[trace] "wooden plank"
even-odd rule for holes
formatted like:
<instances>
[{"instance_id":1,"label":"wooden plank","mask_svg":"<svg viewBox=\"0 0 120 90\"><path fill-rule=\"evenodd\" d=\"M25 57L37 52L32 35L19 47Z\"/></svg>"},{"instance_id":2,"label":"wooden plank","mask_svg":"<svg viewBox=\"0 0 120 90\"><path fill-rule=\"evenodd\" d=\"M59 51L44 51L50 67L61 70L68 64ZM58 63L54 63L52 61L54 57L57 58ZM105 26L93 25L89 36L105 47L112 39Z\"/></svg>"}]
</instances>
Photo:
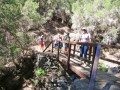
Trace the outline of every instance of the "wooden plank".
<instances>
[{"instance_id":1,"label":"wooden plank","mask_svg":"<svg viewBox=\"0 0 120 90\"><path fill-rule=\"evenodd\" d=\"M52 45L52 52L53 54L53 50L54 46L53 48L53 42Z\"/></svg>"},{"instance_id":2,"label":"wooden plank","mask_svg":"<svg viewBox=\"0 0 120 90\"><path fill-rule=\"evenodd\" d=\"M71 44L69 44L68 56L67 64L67 68L69 68L70 58L71 48Z\"/></svg>"},{"instance_id":3,"label":"wooden plank","mask_svg":"<svg viewBox=\"0 0 120 90\"><path fill-rule=\"evenodd\" d=\"M96 51L96 47L93 47L93 51L92 62L94 62Z\"/></svg>"},{"instance_id":4,"label":"wooden plank","mask_svg":"<svg viewBox=\"0 0 120 90\"><path fill-rule=\"evenodd\" d=\"M98 44L94 43L90 43L86 42L88 43L79 42L69 41L71 42L64 40L60 41L62 40L57 40L58 42L71 44L72 45L78 44L79 45L85 45L92 46L96 46Z\"/></svg>"},{"instance_id":5,"label":"wooden plank","mask_svg":"<svg viewBox=\"0 0 120 90\"><path fill-rule=\"evenodd\" d=\"M120 65L120 61L111 60L111 59L99 57L105 61L107 61L113 63Z\"/></svg>"},{"instance_id":6,"label":"wooden plank","mask_svg":"<svg viewBox=\"0 0 120 90\"><path fill-rule=\"evenodd\" d=\"M74 55L75 57L80 59L81 61L85 61L84 58L77 55ZM87 63L92 64L92 61L91 61L87 59L86 62L89 62ZM72 55L72 54L71 53L71 55Z\"/></svg>"},{"instance_id":7,"label":"wooden plank","mask_svg":"<svg viewBox=\"0 0 120 90\"><path fill-rule=\"evenodd\" d=\"M52 41L48 44L48 46L42 51L45 52L47 48L51 45Z\"/></svg>"},{"instance_id":8,"label":"wooden plank","mask_svg":"<svg viewBox=\"0 0 120 90\"><path fill-rule=\"evenodd\" d=\"M98 45L95 43L87 43L79 42L75 44L83 45L92 46L96 47Z\"/></svg>"},{"instance_id":9,"label":"wooden plank","mask_svg":"<svg viewBox=\"0 0 120 90\"><path fill-rule=\"evenodd\" d=\"M84 74L82 70L79 71L75 66L71 65L70 64L70 69L74 72L79 76L82 78L88 78L87 74ZM85 70L84 71L85 73ZM88 73L89 73L89 72L88 71Z\"/></svg>"},{"instance_id":10,"label":"wooden plank","mask_svg":"<svg viewBox=\"0 0 120 90\"><path fill-rule=\"evenodd\" d=\"M95 58L93 65L92 70L90 77L89 90L94 90L94 87L96 75L97 68L100 55L101 45L99 44L98 43L96 51Z\"/></svg>"},{"instance_id":11,"label":"wooden plank","mask_svg":"<svg viewBox=\"0 0 120 90\"><path fill-rule=\"evenodd\" d=\"M90 46L89 48L89 52L88 56L89 54L88 60L92 61L91 60L91 56L92 50L92 46Z\"/></svg>"},{"instance_id":12,"label":"wooden plank","mask_svg":"<svg viewBox=\"0 0 120 90\"><path fill-rule=\"evenodd\" d=\"M74 64L74 62L70 62L70 64L69 69L70 69L74 72L79 76L82 78L87 78L88 80L89 76L88 78L89 74L89 70L86 69L85 71L85 68L79 67L82 65L78 64L76 64L78 65ZM61 58L60 61L61 63L67 66L67 61L66 60ZM84 73L83 74L83 72L84 72Z\"/></svg>"},{"instance_id":13,"label":"wooden plank","mask_svg":"<svg viewBox=\"0 0 120 90\"><path fill-rule=\"evenodd\" d=\"M75 55L76 45L75 43L73 51L73 55Z\"/></svg>"},{"instance_id":14,"label":"wooden plank","mask_svg":"<svg viewBox=\"0 0 120 90\"><path fill-rule=\"evenodd\" d=\"M60 42L58 42L58 49L57 56L57 60L59 60L59 51L60 47L59 49L60 45Z\"/></svg>"}]
</instances>

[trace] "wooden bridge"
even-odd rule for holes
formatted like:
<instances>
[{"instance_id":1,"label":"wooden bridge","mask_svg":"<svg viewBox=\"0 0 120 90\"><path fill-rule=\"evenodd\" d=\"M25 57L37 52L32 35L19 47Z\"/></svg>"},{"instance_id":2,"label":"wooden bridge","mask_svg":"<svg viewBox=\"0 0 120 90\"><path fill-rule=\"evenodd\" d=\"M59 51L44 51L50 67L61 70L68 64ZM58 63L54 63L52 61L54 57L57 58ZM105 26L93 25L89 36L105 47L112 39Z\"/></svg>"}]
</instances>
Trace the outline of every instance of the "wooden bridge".
<instances>
[{"instance_id":1,"label":"wooden bridge","mask_svg":"<svg viewBox=\"0 0 120 90\"><path fill-rule=\"evenodd\" d=\"M110 90L105 88L111 88L110 87L110 86L108 87L108 83L113 83L110 85L115 84L113 85L117 88L115 89L109 89L112 90L120 90L120 77L116 77L112 75L105 72L103 72L99 70L97 70L99 60L101 51L101 47L109 47L116 48L120 49L120 47L114 46L104 45L92 43L80 43L74 42L62 41L58 41L58 46L57 48L53 46L53 42L55 41L51 41L48 45L44 50L43 52L47 52L46 51L48 48L51 49L49 53L49 54L53 54L57 55L57 58L59 62L65 66L66 66L67 69L71 69L74 72L79 76L84 79L87 79L88 81L88 90ZM85 59L81 57L80 59L79 54L79 49L80 45L88 45L89 47L89 49L87 55L87 60L83 60ZM65 43L69 44L68 52L66 53L62 52L65 51L61 49L60 44L61 43ZM120 61L108 60L107 58L107 61L118 64L120 64ZM88 66L87 67L84 63L84 61L86 62ZM98 87L99 85L99 89Z\"/></svg>"}]
</instances>

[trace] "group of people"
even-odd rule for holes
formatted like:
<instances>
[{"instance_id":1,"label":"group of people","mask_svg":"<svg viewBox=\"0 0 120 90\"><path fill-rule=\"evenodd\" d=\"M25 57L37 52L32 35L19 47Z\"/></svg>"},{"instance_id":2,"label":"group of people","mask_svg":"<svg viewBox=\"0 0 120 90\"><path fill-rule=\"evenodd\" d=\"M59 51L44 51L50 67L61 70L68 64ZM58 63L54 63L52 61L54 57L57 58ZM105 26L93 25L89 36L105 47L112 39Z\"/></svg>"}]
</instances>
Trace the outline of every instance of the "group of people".
<instances>
[{"instance_id":1,"label":"group of people","mask_svg":"<svg viewBox=\"0 0 120 90\"><path fill-rule=\"evenodd\" d=\"M88 33L86 28L82 28L81 31L80 35L78 36L78 40L75 42L81 42L86 43L87 42L91 42L91 37L90 33ZM65 35L61 36L59 33L56 37L53 38L54 42L54 47L58 47L58 40L62 40L69 41L73 38L72 37L71 38L69 34L71 33L67 32L63 34ZM88 47L86 44L84 44L80 46L80 57L84 57L82 58L87 59L87 55ZM65 51L68 51L69 45L70 44L64 43L60 43L60 47L63 47ZM73 40L75 40L74 38Z\"/></svg>"},{"instance_id":2,"label":"group of people","mask_svg":"<svg viewBox=\"0 0 120 90\"><path fill-rule=\"evenodd\" d=\"M64 40L69 42L70 40L69 32L65 32L63 36L58 33L58 35L53 37L54 45L54 47L58 47L58 41L61 41ZM62 48L63 47L65 51L67 51L69 46L67 43L62 43L60 42L59 45L60 43L59 47Z\"/></svg>"},{"instance_id":3,"label":"group of people","mask_svg":"<svg viewBox=\"0 0 120 90\"><path fill-rule=\"evenodd\" d=\"M58 47L58 42L64 40L62 41L68 41L69 42L70 41L72 37L70 37L70 33L69 32L65 32L64 35L59 34L53 37L54 45L54 47ZM82 28L81 31L82 31L80 35L79 34L77 42L82 42L86 43L87 42L91 42L91 37L90 33L88 33L86 28ZM84 44L80 46L80 57L84 57L82 58L87 59L87 55L88 47L86 44ZM39 36L37 40L39 43L42 50L43 50L45 45L44 42L44 35L40 35L42 36ZM65 42L62 43L60 42L59 45L61 49L63 47L65 52L68 52L69 44Z\"/></svg>"}]
</instances>

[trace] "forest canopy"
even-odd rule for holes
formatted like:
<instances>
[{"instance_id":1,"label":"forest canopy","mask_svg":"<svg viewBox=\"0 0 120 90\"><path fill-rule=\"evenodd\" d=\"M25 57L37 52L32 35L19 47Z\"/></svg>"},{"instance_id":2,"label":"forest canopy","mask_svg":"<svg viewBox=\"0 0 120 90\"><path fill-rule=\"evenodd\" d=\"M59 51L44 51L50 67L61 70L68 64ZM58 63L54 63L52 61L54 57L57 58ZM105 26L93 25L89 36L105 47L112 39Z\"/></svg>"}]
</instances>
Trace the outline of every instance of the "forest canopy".
<instances>
[{"instance_id":1,"label":"forest canopy","mask_svg":"<svg viewBox=\"0 0 120 90\"><path fill-rule=\"evenodd\" d=\"M43 24L47 22L47 20L51 20L53 16L55 11L58 10L64 11L65 14L61 14L64 15L68 15L69 13L70 18L69 22L72 23L72 27L70 27L74 30L78 30L82 27L84 26L91 30L94 30L96 37L103 37L97 39L97 42L102 42L106 44L111 43L120 43L119 39L120 31L120 0L0 0L0 46L1 50L0 55L6 54L4 55L10 55L14 56L14 54L20 50L28 44L30 43L31 37L30 37L26 34L28 30L32 27L39 27L43 25ZM64 19L66 18L61 18Z\"/></svg>"}]
</instances>

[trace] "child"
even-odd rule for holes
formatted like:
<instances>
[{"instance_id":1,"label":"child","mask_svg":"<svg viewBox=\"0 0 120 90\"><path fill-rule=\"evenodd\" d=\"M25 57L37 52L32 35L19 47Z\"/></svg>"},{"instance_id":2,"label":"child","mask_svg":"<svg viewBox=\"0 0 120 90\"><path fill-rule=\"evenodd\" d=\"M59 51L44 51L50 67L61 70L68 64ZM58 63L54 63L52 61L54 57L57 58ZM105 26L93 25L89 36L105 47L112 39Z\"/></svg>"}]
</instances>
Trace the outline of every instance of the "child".
<instances>
[{"instance_id":1,"label":"child","mask_svg":"<svg viewBox=\"0 0 120 90\"><path fill-rule=\"evenodd\" d=\"M41 49L43 50L44 48L44 36L42 35L40 36L39 36L37 41L38 41Z\"/></svg>"}]
</instances>

